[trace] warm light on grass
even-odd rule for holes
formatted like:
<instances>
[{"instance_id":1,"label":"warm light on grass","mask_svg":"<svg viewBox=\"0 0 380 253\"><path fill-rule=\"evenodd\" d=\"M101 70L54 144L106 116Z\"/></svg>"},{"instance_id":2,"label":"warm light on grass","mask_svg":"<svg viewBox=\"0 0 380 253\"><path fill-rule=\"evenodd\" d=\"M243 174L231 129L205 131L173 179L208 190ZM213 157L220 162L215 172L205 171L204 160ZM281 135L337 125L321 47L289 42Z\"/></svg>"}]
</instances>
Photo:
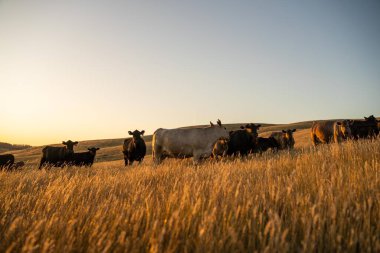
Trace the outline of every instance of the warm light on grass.
<instances>
[{"instance_id":1,"label":"warm light on grass","mask_svg":"<svg viewBox=\"0 0 380 253\"><path fill-rule=\"evenodd\" d=\"M113 162L97 164L94 168L69 168L38 171L35 166L11 173L0 172L0 251L51 252L85 251L94 252L108 251L113 252L240 252L244 251L289 252L299 251L304 252L380 252L380 140L327 145L276 154L269 153L251 158L247 161L228 161L215 164L208 162L198 167L193 167L190 161L167 160L161 165L154 168L149 160L141 166L126 168L117 165Z\"/></svg>"}]
</instances>

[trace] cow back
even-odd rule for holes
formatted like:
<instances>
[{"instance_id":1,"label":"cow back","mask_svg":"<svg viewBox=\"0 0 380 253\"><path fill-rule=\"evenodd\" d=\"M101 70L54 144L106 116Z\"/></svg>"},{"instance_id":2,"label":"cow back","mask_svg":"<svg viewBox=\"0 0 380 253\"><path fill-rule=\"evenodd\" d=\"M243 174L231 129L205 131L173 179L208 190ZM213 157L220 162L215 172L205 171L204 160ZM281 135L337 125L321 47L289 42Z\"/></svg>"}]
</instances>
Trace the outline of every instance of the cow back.
<instances>
[{"instance_id":1,"label":"cow back","mask_svg":"<svg viewBox=\"0 0 380 253\"><path fill-rule=\"evenodd\" d=\"M129 145L132 141L133 138L128 138L124 140L123 147L123 151L128 151Z\"/></svg>"},{"instance_id":2,"label":"cow back","mask_svg":"<svg viewBox=\"0 0 380 253\"><path fill-rule=\"evenodd\" d=\"M228 146L228 154L232 154L238 152L246 152L254 148L255 142L255 137L251 134L245 130L235 130L237 131L233 131L230 135L230 138Z\"/></svg>"},{"instance_id":3,"label":"cow back","mask_svg":"<svg viewBox=\"0 0 380 253\"><path fill-rule=\"evenodd\" d=\"M324 142L328 142L332 140L334 135L334 127L335 121L321 121L313 124L311 131L312 135L315 135L320 141Z\"/></svg>"},{"instance_id":4,"label":"cow back","mask_svg":"<svg viewBox=\"0 0 380 253\"><path fill-rule=\"evenodd\" d=\"M14 155L10 154L3 154L5 155L0 155L0 167L6 166L10 166L14 164L14 159L15 161Z\"/></svg>"},{"instance_id":5,"label":"cow back","mask_svg":"<svg viewBox=\"0 0 380 253\"><path fill-rule=\"evenodd\" d=\"M350 126L352 135L357 139L358 138L365 138L375 136L379 134L378 124L379 123L370 121L362 120L354 120Z\"/></svg>"},{"instance_id":6,"label":"cow back","mask_svg":"<svg viewBox=\"0 0 380 253\"><path fill-rule=\"evenodd\" d=\"M220 137L228 138L228 132L224 128L216 126L216 127L197 128L187 129L160 129L156 130L153 136L152 146L154 151L162 153L168 156L179 157L190 157L194 155L194 153L206 153L210 155L212 151L213 145Z\"/></svg>"},{"instance_id":7,"label":"cow back","mask_svg":"<svg viewBox=\"0 0 380 253\"><path fill-rule=\"evenodd\" d=\"M48 161L59 161L64 160L71 154L66 147L56 147L46 146L43 150L43 157Z\"/></svg>"}]
</instances>

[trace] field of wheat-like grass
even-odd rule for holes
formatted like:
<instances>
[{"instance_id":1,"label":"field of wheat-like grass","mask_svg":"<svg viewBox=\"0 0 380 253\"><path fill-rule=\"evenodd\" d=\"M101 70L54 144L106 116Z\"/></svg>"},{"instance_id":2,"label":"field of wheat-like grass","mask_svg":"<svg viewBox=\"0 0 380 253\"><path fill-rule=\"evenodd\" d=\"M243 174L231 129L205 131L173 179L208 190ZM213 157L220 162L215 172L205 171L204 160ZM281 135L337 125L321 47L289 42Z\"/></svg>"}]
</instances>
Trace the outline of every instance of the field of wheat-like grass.
<instances>
[{"instance_id":1,"label":"field of wheat-like grass","mask_svg":"<svg viewBox=\"0 0 380 253\"><path fill-rule=\"evenodd\" d=\"M127 168L107 162L88 168L71 168L44 170L40 171L34 166L15 172L0 172L0 252L154 252L319 252L380 252L380 140L374 140L320 146L316 149L309 147L290 152L268 153L251 157L247 161L231 160L217 163L207 162L197 167L192 166L191 161L167 160L160 166L154 167L149 160L140 165Z\"/></svg>"}]
</instances>

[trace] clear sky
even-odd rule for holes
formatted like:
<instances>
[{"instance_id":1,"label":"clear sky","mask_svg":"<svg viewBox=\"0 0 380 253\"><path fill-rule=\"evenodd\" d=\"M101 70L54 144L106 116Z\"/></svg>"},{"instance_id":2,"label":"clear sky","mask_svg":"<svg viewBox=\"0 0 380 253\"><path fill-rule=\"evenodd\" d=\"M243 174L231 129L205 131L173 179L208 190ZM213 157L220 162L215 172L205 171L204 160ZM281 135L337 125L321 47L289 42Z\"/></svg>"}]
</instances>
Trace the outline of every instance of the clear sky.
<instances>
[{"instance_id":1,"label":"clear sky","mask_svg":"<svg viewBox=\"0 0 380 253\"><path fill-rule=\"evenodd\" d=\"M336 1L269 1L265 0L255 1L128 1L66 0L0 0L0 141L13 143L37 145L56 143L69 139L79 140L128 137L128 130L143 129L149 134L159 127L169 128L203 124L219 118L225 123L251 122L286 123L308 120L336 118L359 118L373 114L380 117L380 0Z\"/></svg>"}]
</instances>

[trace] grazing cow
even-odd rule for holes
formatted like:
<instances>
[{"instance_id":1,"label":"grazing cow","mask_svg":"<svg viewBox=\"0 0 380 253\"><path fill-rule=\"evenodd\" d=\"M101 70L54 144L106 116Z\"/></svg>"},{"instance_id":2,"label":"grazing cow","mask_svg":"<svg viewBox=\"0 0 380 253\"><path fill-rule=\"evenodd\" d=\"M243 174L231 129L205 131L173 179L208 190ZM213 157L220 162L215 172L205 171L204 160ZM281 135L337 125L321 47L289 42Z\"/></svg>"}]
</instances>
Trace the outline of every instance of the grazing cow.
<instances>
[{"instance_id":1,"label":"grazing cow","mask_svg":"<svg viewBox=\"0 0 380 253\"><path fill-rule=\"evenodd\" d=\"M65 147L56 147L46 146L42 151L43 154L40 162L39 169L40 169L45 165L53 166L58 167L63 167L67 162L70 158L70 157L74 152L73 147L79 143L76 141L74 142L70 140L66 142L64 141L61 143L65 145Z\"/></svg>"},{"instance_id":2,"label":"grazing cow","mask_svg":"<svg viewBox=\"0 0 380 253\"><path fill-rule=\"evenodd\" d=\"M261 137L258 137L256 146L253 150L254 153L261 153L266 151L271 148L272 150L276 150L280 148L280 146L274 137L265 138Z\"/></svg>"},{"instance_id":3,"label":"grazing cow","mask_svg":"<svg viewBox=\"0 0 380 253\"><path fill-rule=\"evenodd\" d=\"M367 138L376 137L379 133L378 124L378 120L377 122L376 118L372 115L368 117L364 117L364 120L355 120L350 124L351 134L352 132L352 137L356 140L360 138Z\"/></svg>"},{"instance_id":4,"label":"grazing cow","mask_svg":"<svg viewBox=\"0 0 380 253\"><path fill-rule=\"evenodd\" d=\"M222 157L226 156L228 148L228 139L224 137L220 137L215 143L213 146L211 157L212 158L216 160L218 160L219 156Z\"/></svg>"},{"instance_id":5,"label":"grazing cow","mask_svg":"<svg viewBox=\"0 0 380 253\"><path fill-rule=\"evenodd\" d=\"M130 165L132 165L134 161L138 161L140 163L142 162L146 154L146 146L145 141L140 137L144 135L145 131L144 130L140 131L136 130L133 132L129 131L128 133L133 136L132 138L128 138L124 140L123 149L124 158L125 162L125 166Z\"/></svg>"},{"instance_id":6,"label":"grazing cow","mask_svg":"<svg viewBox=\"0 0 380 253\"><path fill-rule=\"evenodd\" d=\"M3 154L5 155L0 155L0 169L5 168L3 169L7 169L11 167L14 163L15 158L14 157L12 154Z\"/></svg>"},{"instance_id":7,"label":"grazing cow","mask_svg":"<svg viewBox=\"0 0 380 253\"><path fill-rule=\"evenodd\" d=\"M239 154L239 152L242 157L246 157L250 151L254 149L256 145L258 134L258 129L262 126L260 125L256 125L252 123L248 124L244 125L246 126L241 126L241 129L235 131L231 131L230 134L230 139L228 145L228 149L227 153L229 156L233 155L237 155Z\"/></svg>"},{"instance_id":8,"label":"grazing cow","mask_svg":"<svg viewBox=\"0 0 380 253\"><path fill-rule=\"evenodd\" d=\"M157 164L161 163L166 157L183 158L193 157L194 164L198 164L201 160L201 159L211 157L213 146L218 139L222 137L227 138L229 137L227 130L222 125L221 121L217 120L217 126L210 122L210 126L203 128L195 128L185 129L181 128L175 129L163 129L161 128L156 130L153 135L152 146L153 161Z\"/></svg>"},{"instance_id":9,"label":"grazing cow","mask_svg":"<svg viewBox=\"0 0 380 253\"><path fill-rule=\"evenodd\" d=\"M16 170L24 166L25 166L25 162L21 161L14 163L12 167L11 168L12 170Z\"/></svg>"},{"instance_id":10,"label":"grazing cow","mask_svg":"<svg viewBox=\"0 0 380 253\"><path fill-rule=\"evenodd\" d=\"M293 149L294 147L295 141L292 133L296 131L296 129L289 129L287 130L283 130L280 132L274 132L269 136L274 138L278 144L278 148L281 149Z\"/></svg>"},{"instance_id":11,"label":"grazing cow","mask_svg":"<svg viewBox=\"0 0 380 253\"><path fill-rule=\"evenodd\" d=\"M343 120L345 121L326 121L314 122L311 128L311 139L314 146L318 145L320 143L326 144L331 142L333 141L337 143L338 143L344 139L347 139L351 137L351 133L350 126L351 121L347 120Z\"/></svg>"},{"instance_id":12,"label":"grazing cow","mask_svg":"<svg viewBox=\"0 0 380 253\"><path fill-rule=\"evenodd\" d=\"M91 147L93 148L88 148L88 151L86 152L73 153L70 157L69 160L69 164L75 166L83 166L90 167L93 165L96 154L96 151L100 149L99 148Z\"/></svg>"}]
</instances>

